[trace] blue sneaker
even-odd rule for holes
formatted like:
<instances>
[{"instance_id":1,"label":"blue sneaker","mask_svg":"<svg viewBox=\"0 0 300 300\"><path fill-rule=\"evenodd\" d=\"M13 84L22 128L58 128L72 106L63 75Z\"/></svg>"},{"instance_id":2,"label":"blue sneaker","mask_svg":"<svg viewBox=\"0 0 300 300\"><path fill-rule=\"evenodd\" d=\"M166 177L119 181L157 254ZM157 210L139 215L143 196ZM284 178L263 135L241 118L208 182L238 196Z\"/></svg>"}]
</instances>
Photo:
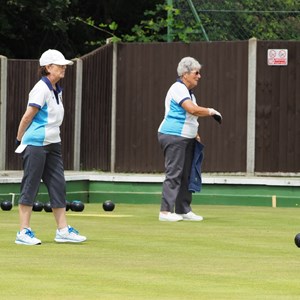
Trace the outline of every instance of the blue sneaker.
<instances>
[{"instance_id":1,"label":"blue sneaker","mask_svg":"<svg viewBox=\"0 0 300 300\"><path fill-rule=\"evenodd\" d=\"M15 242L16 244L27 245L39 245L41 244L41 240L37 239L34 234L34 232L30 229L32 228L25 228L21 231L20 231L17 233Z\"/></svg>"},{"instance_id":2,"label":"blue sneaker","mask_svg":"<svg viewBox=\"0 0 300 300\"><path fill-rule=\"evenodd\" d=\"M68 243L66 242L74 243L78 243L82 242L86 240L86 237L84 236L79 235L79 233L77 230L70 226L67 227L60 230L56 229L56 234L55 241L61 243Z\"/></svg>"}]
</instances>

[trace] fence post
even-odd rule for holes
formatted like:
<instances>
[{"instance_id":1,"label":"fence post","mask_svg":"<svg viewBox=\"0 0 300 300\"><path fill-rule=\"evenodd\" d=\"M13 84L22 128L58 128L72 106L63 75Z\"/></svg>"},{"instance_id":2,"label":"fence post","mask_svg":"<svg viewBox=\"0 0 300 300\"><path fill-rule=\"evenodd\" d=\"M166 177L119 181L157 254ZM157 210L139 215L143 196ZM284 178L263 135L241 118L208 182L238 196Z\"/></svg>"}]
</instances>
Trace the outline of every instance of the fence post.
<instances>
[{"instance_id":1,"label":"fence post","mask_svg":"<svg viewBox=\"0 0 300 300\"><path fill-rule=\"evenodd\" d=\"M0 170L5 170L6 154L6 121L7 99L7 58L4 56L0 55L1 72L0 76L0 138Z\"/></svg>"},{"instance_id":2,"label":"fence post","mask_svg":"<svg viewBox=\"0 0 300 300\"><path fill-rule=\"evenodd\" d=\"M117 44L115 41L113 44L113 48L112 69L112 92L111 123L111 151L110 156L111 154L110 169L113 174L115 171L115 165L116 145L116 103L117 83Z\"/></svg>"},{"instance_id":3,"label":"fence post","mask_svg":"<svg viewBox=\"0 0 300 300\"><path fill-rule=\"evenodd\" d=\"M248 174L253 174L255 171L255 137L256 115L256 77L257 55L257 38L250 38L248 46L248 97L247 120L247 161L246 170Z\"/></svg>"},{"instance_id":4,"label":"fence post","mask_svg":"<svg viewBox=\"0 0 300 300\"><path fill-rule=\"evenodd\" d=\"M80 156L81 134L81 118L82 96L82 75L83 69L82 64L82 60L77 58L76 61L76 80L75 101L75 112L74 133L74 154L73 167L75 171L79 171L80 169Z\"/></svg>"}]
</instances>

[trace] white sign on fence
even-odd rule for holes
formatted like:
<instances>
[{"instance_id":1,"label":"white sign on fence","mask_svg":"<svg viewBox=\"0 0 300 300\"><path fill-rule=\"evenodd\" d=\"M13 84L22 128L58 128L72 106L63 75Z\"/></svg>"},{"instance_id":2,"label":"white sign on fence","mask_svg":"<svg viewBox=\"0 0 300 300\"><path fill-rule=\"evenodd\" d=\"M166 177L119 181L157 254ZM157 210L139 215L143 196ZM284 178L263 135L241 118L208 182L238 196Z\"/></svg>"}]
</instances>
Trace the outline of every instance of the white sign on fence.
<instances>
[{"instance_id":1,"label":"white sign on fence","mask_svg":"<svg viewBox=\"0 0 300 300\"><path fill-rule=\"evenodd\" d=\"M270 66L287 66L288 64L288 50L286 49L268 49L268 55L267 59L269 67Z\"/></svg>"}]
</instances>

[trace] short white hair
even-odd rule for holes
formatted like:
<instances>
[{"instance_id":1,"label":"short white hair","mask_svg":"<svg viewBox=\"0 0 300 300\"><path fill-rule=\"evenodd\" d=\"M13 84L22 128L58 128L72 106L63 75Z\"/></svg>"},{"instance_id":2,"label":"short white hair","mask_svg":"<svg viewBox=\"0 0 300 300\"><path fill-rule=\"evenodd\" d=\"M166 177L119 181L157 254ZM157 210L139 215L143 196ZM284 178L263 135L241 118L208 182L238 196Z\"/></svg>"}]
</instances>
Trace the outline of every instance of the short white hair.
<instances>
[{"instance_id":1,"label":"short white hair","mask_svg":"<svg viewBox=\"0 0 300 300\"><path fill-rule=\"evenodd\" d=\"M183 74L188 73L196 69L199 70L200 70L202 66L201 65L197 60L191 57L185 57L183 58L182 58L178 65L177 70L178 75L180 78Z\"/></svg>"}]
</instances>

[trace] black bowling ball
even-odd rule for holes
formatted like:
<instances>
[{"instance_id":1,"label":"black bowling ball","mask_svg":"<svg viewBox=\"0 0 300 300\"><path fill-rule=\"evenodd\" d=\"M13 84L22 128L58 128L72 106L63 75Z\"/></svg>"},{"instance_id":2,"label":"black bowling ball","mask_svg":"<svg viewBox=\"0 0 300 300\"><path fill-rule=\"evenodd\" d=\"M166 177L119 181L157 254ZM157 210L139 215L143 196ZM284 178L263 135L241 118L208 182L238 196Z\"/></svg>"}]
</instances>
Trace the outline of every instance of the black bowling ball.
<instances>
[{"instance_id":1,"label":"black bowling ball","mask_svg":"<svg viewBox=\"0 0 300 300\"><path fill-rule=\"evenodd\" d=\"M66 211L69 211L71 207L71 203L68 201L66 201Z\"/></svg>"},{"instance_id":2,"label":"black bowling ball","mask_svg":"<svg viewBox=\"0 0 300 300\"><path fill-rule=\"evenodd\" d=\"M102 206L104 211L113 211L115 207L115 204L110 200L106 200L105 203L104 201Z\"/></svg>"},{"instance_id":3,"label":"black bowling ball","mask_svg":"<svg viewBox=\"0 0 300 300\"><path fill-rule=\"evenodd\" d=\"M300 233L298 233L295 237L294 239L296 246L300 248Z\"/></svg>"},{"instance_id":4,"label":"black bowling ball","mask_svg":"<svg viewBox=\"0 0 300 300\"><path fill-rule=\"evenodd\" d=\"M73 202L72 200L70 207L72 211L78 212L82 212L84 209L84 203L78 200L74 200Z\"/></svg>"},{"instance_id":5,"label":"black bowling ball","mask_svg":"<svg viewBox=\"0 0 300 300\"><path fill-rule=\"evenodd\" d=\"M5 200L1 202L1 209L4 211L10 211L12 208L12 202L7 200Z\"/></svg>"},{"instance_id":6,"label":"black bowling ball","mask_svg":"<svg viewBox=\"0 0 300 300\"><path fill-rule=\"evenodd\" d=\"M52 212L52 210L50 202L48 202L44 204L44 208L45 212Z\"/></svg>"},{"instance_id":7,"label":"black bowling ball","mask_svg":"<svg viewBox=\"0 0 300 300\"><path fill-rule=\"evenodd\" d=\"M41 202L37 201L36 200L33 204L32 210L36 212L39 212L43 210L44 208L44 204Z\"/></svg>"}]
</instances>

